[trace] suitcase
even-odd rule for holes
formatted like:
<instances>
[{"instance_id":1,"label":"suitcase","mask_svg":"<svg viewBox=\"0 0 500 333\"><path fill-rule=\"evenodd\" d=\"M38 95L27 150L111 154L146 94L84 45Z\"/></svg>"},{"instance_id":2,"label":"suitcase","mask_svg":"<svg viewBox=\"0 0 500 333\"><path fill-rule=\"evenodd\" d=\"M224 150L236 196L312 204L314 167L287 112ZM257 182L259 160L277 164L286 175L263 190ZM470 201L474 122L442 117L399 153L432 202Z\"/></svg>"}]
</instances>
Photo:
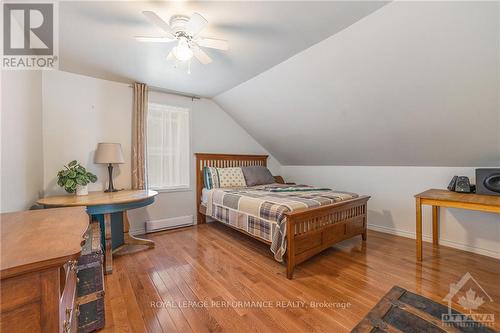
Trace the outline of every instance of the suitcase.
<instances>
[{"instance_id":1,"label":"suitcase","mask_svg":"<svg viewBox=\"0 0 500 333\"><path fill-rule=\"evenodd\" d=\"M105 323L104 298L103 252L101 246L101 233L99 223L95 222L90 224L84 237L85 243L82 248L81 255L78 261L77 276L77 303L79 307L78 326L78 332L83 333L92 332L103 328Z\"/></svg>"}]
</instances>

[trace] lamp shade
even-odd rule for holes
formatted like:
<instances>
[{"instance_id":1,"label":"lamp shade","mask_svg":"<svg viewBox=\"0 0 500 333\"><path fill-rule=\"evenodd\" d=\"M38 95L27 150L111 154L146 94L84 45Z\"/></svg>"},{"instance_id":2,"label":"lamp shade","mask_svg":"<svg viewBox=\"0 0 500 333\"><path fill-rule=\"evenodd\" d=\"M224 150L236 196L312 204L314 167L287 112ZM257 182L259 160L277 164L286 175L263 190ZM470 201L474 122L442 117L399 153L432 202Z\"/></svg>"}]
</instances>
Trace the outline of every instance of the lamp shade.
<instances>
[{"instance_id":1,"label":"lamp shade","mask_svg":"<svg viewBox=\"0 0 500 333\"><path fill-rule=\"evenodd\" d=\"M126 162L124 160L122 148L120 143L99 143L97 149L95 153L94 161L95 163L110 164L121 164Z\"/></svg>"}]
</instances>

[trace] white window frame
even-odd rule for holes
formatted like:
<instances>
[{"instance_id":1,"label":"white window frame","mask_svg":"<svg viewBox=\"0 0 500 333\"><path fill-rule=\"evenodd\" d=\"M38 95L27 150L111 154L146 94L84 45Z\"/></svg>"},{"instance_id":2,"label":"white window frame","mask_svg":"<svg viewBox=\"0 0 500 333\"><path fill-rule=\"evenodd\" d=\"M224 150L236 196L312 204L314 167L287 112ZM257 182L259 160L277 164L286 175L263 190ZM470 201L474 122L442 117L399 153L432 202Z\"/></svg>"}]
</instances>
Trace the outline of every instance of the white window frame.
<instances>
[{"instance_id":1,"label":"white window frame","mask_svg":"<svg viewBox=\"0 0 500 333\"><path fill-rule=\"evenodd\" d=\"M148 101L148 118L149 116L149 108L151 104L155 104L161 106L177 108L186 109L188 116L188 153L187 151L188 161L187 166L189 171L187 175L188 177L188 185L174 186L159 187L151 186L148 181L148 189L154 190L161 193L168 192L187 192L192 190L191 164L192 140L192 125L191 108L184 106L185 105L180 106L173 104L162 102L158 102ZM146 161L146 169L149 175L149 152L147 152ZM146 133L146 137L149 135ZM147 149L148 151L149 147L148 145ZM148 119L145 121L148 122Z\"/></svg>"}]
</instances>

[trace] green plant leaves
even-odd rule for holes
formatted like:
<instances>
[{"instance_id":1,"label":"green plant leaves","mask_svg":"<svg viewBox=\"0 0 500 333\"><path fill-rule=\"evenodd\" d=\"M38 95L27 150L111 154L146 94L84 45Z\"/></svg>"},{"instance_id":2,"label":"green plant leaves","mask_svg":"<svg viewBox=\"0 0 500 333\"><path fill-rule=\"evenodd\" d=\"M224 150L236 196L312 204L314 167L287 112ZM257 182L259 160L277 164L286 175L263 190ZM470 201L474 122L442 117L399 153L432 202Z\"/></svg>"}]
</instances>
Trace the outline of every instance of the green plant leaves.
<instances>
[{"instance_id":1,"label":"green plant leaves","mask_svg":"<svg viewBox=\"0 0 500 333\"><path fill-rule=\"evenodd\" d=\"M75 160L71 161L71 162L64 166L65 169L61 170L57 173L57 184L65 189L69 193L74 193L76 190L76 186L79 185L84 186L91 182L94 183L98 180L97 176L92 173L87 171L84 167Z\"/></svg>"},{"instance_id":2,"label":"green plant leaves","mask_svg":"<svg viewBox=\"0 0 500 333\"><path fill-rule=\"evenodd\" d=\"M83 186L87 184L84 177L80 176L79 175L76 179L76 183L79 185L82 185Z\"/></svg>"},{"instance_id":3,"label":"green plant leaves","mask_svg":"<svg viewBox=\"0 0 500 333\"><path fill-rule=\"evenodd\" d=\"M65 188L71 188L75 183L75 181L73 179L69 178L65 181L64 187L65 185Z\"/></svg>"},{"instance_id":4,"label":"green plant leaves","mask_svg":"<svg viewBox=\"0 0 500 333\"><path fill-rule=\"evenodd\" d=\"M86 173L88 174L86 174L90 181L90 182L95 183L97 180L97 176L89 172Z\"/></svg>"}]
</instances>

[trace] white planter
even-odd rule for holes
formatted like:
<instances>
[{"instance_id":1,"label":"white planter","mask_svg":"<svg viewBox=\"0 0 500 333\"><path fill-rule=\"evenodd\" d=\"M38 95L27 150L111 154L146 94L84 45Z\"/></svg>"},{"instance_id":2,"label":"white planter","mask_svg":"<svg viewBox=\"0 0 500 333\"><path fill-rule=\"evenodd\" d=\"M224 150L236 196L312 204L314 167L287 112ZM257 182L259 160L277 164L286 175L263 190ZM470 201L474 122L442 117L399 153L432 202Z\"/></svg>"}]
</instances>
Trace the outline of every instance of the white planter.
<instances>
[{"instance_id":1,"label":"white planter","mask_svg":"<svg viewBox=\"0 0 500 333\"><path fill-rule=\"evenodd\" d=\"M76 188L76 194L77 196L81 196L88 195L88 187L87 185L83 186L81 185L77 185Z\"/></svg>"}]
</instances>

